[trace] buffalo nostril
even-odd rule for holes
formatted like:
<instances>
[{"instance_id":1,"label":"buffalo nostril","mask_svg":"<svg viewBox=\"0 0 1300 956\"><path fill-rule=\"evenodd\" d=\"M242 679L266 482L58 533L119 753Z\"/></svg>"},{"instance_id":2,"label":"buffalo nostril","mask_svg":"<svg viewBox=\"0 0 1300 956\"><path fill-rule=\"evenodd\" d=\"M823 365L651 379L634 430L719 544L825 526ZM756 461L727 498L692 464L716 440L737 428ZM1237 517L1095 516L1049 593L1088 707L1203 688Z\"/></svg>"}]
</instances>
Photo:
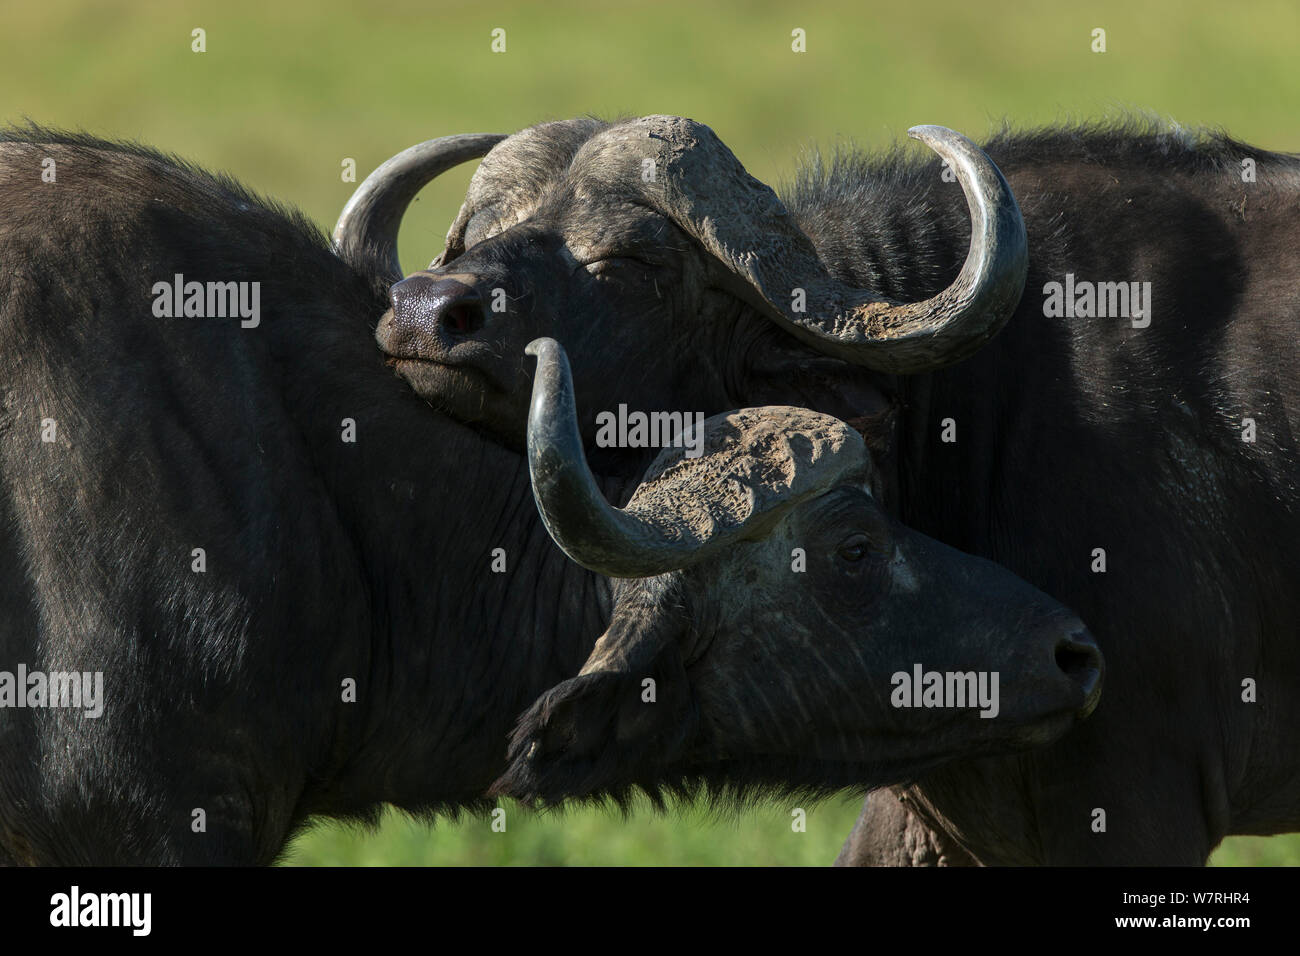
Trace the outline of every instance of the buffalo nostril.
<instances>
[{"instance_id":1,"label":"buffalo nostril","mask_svg":"<svg viewBox=\"0 0 1300 956\"><path fill-rule=\"evenodd\" d=\"M480 330L486 321L479 300L475 297L471 299L463 298L454 302L437 312L435 319L445 330L455 335L468 335Z\"/></svg>"},{"instance_id":2,"label":"buffalo nostril","mask_svg":"<svg viewBox=\"0 0 1300 956\"><path fill-rule=\"evenodd\" d=\"M1054 654L1057 667L1072 680L1079 684L1087 695L1091 695L1097 688L1101 679L1103 660L1101 653L1091 635L1085 630L1080 630L1060 639L1055 646Z\"/></svg>"}]
</instances>

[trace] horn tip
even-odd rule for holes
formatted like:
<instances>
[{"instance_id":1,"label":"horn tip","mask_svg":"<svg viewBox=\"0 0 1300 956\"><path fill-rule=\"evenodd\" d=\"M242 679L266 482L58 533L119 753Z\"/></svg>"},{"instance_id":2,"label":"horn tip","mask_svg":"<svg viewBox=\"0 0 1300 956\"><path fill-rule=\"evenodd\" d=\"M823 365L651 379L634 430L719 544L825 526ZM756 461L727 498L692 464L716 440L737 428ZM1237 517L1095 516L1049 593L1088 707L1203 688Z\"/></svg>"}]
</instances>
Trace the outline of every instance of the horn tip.
<instances>
[{"instance_id":1,"label":"horn tip","mask_svg":"<svg viewBox=\"0 0 1300 956\"><path fill-rule=\"evenodd\" d=\"M942 126L931 124L921 124L909 128L908 133L909 137L927 144L948 134L953 134L952 130Z\"/></svg>"},{"instance_id":2,"label":"horn tip","mask_svg":"<svg viewBox=\"0 0 1300 956\"><path fill-rule=\"evenodd\" d=\"M540 337L533 340L527 344L524 351L526 355L536 356L540 357L545 351L558 347L558 343L553 338L547 337Z\"/></svg>"}]
</instances>

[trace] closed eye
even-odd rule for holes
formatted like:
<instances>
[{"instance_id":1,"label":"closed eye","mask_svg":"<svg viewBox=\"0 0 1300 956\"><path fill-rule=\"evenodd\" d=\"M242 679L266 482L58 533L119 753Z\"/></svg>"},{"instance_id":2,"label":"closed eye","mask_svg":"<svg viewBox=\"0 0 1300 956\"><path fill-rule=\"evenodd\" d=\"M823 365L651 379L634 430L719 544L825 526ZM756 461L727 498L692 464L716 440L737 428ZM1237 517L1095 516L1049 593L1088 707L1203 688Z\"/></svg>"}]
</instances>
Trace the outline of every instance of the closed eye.
<instances>
[{"instance_id":1,"label":"closed eye","mask_svg":"<svg viewBox=\"0 0 1300 956\"><path fill-rule=\"evenodd\" d=\"M589 266L604 263L634 263L649 267L654 264L648 259L631 254L620 254L618 255L606 255L592 258L581 263L582 265Z\"/></svg>"},{"instance_id":2,"label":"closed eye","mask_svg":"<svg viewBox=\"0 0 1300 956\"><path fill-rule=\"evenodd\" d=\"M597 276L617 273L622 277L637 278L647 282L656 266L646 260L630 256L609 256L579 264L592 275Z\"/></svg>"}]
</instances>

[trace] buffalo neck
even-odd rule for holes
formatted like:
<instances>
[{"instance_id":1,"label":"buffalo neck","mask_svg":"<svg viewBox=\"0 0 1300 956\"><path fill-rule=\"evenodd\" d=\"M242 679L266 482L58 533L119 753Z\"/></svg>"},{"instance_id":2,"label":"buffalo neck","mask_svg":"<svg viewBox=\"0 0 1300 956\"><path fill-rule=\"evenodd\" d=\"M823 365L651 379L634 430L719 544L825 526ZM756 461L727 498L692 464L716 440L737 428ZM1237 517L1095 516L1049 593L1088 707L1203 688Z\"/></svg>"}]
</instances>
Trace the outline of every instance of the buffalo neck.
<instances>
[{"instance_id":1,"label":"buffalo neck","mask_svg":"<svg viewBox=\"0 0 1300 956\"><path fill-rule=\"evenodd\" d=\"M525 457L428 406L385 366L365 322L315 328L311 348L283 361L294 414L315 454L318 473L336 507L339 525L352 553L336 562L341 604L365 610L353 619L362 633L339 633L336 642L365 644L366 654L358 663L356 710L340 723L334 777L312 801L311 812L363 813L378 800L415 810L440 809L475 803L503 766L507 735L519 714L543 691L577 672L610 616L608 582L570 562L549 539L533 501ZM343 440L350 421L353 441Z\"/></svg>"}]
</instances>

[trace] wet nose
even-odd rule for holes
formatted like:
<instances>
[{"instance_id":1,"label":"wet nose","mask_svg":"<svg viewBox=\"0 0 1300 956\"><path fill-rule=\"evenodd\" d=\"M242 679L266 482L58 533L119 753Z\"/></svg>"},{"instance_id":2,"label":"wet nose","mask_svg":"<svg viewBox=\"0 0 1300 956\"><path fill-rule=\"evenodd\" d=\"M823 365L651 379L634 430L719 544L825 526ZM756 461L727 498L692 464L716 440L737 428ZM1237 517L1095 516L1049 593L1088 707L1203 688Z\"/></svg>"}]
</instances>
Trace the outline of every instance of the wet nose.
<instances>
[{"instance_id":1,"label":"wet nose","mask_svg":"<svg viewBox=\"0 0 1300 956\"><path fill-rule=\"evenodd\" d=\"M417 273L394 284L390 289L390 298L393 308L393 321L398 331L418 339L424 336L453 339L473 334L485 324L486 316L482 300L475 288L457 278L426 273Z\"/></svg>"},{"instance_id":2,"label":"wet nose","mask_svg":"<svg viewBox=\"0 0 1300 956\"><path fill-rule=\"evenodd\" d=\"M1058 640L1054 649L1055 662L1058 668L1083 691L1086 710L1090 712L1099 697L1104 669L1104 659L1093 637L1080 623Z\"/></svg>"}]
</instances>

